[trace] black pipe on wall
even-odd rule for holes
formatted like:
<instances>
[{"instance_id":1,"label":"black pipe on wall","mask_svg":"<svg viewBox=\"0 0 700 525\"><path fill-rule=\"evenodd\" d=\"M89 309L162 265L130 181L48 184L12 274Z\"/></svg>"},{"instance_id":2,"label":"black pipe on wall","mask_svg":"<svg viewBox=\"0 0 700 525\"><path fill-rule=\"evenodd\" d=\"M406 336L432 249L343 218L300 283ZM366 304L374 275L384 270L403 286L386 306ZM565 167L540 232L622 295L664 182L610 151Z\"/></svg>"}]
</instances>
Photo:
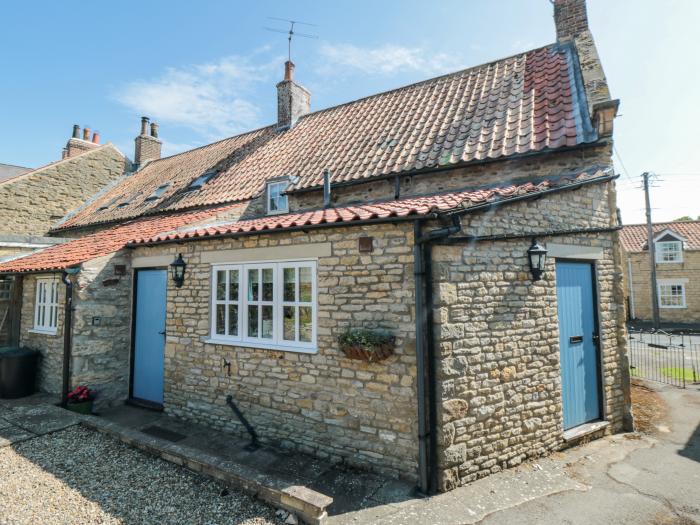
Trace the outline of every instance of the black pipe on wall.
<instances>
[{"instance_id":1,"label":"black pipe on wall","mask_svg":"<svg viewBox=\"0 0 700 525\"><path fill-rule=\"evenodd\" d=\"M70 385L70 371L71 349L72 321L73 284L68 273L63 271L62 280L66 287L65 294L64 317L64 322L63 331L64 335L63 350L62 377L61 406L65 407L67 404Z\"/></svg>"},{"instance_id":2,"label":"black pipe on wall","mask_svg":"<svg viewBox=\"0 0 700 525\"><path fill-rule=\"evenodd\" d=\"M452 224L423 233L422 228L425 221L417 220L414 224L414 264L415 286L417 382L419 433L419 491L426 495L435 494L438 489L437 413L438 399L436 372L436 358L434 341L432 313L433 309L432 252L431 243L461 231L461 224L458 215L452 215Z\"/></svg>"}]
</instances>

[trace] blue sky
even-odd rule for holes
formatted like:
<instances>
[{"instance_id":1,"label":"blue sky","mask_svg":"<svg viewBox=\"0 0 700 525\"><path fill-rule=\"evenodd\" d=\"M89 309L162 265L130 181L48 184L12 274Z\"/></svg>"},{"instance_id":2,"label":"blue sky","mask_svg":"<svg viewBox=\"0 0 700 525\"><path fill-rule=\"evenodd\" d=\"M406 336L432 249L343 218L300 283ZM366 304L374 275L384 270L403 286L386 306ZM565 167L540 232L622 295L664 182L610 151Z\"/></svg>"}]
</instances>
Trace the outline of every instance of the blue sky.
<instances>
[{"instance_id":1,"label":"blue sky","mask_svg":"<svg viewBox=\"0 0 700 525\"><path fill-rule=\"evenodd\" d=\"M318 25L298 29L320 35L317 40L298 39L293 49L297 80L312 92L312 107L318 109L547 44L555 40L549 0L336 1L332 2L304 1L183 1L57 2L36 0L3 4L3 30L0 34L0 68L4 73L0 88L0 162L34 167L58 159L74 123L90 126L131 156L141 114L159 122L166 155L273 122L276 113L275 84L281 78L286 52L285 35L264 31L263 26L284 28L284 23L266 19L271 16L304 20ZM670 220L682 215L700 216L700 151L696 126L700 112L696 97L700 74L698 66L700 3L694 0L589 0L589 18L613 95L623 101L616 125L617 169L621 173L619 202L626 223L643 221L643 198L638 182L641 171L659 173L652 197L655 221Z\"/></svg>"}]
</instances>

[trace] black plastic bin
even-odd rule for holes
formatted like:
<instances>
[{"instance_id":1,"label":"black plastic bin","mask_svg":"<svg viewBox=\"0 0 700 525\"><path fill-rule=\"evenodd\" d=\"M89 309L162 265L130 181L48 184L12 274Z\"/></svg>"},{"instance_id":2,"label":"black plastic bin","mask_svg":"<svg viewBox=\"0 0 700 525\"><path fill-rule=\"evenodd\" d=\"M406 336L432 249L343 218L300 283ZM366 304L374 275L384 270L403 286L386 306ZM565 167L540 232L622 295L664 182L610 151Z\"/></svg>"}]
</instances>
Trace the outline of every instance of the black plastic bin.
<instances>
[{"instance_id":1,"label":"black plastic bin","mask_svg":"<svg viewBox=\"0 0 700 525\"><path fill-rule=\"evenodd\" d=\"M35 392L36 377L37 371L38 351L23 348L0 348L0 398L19 398L29 396Z\"/></svg>"}]
</instances>

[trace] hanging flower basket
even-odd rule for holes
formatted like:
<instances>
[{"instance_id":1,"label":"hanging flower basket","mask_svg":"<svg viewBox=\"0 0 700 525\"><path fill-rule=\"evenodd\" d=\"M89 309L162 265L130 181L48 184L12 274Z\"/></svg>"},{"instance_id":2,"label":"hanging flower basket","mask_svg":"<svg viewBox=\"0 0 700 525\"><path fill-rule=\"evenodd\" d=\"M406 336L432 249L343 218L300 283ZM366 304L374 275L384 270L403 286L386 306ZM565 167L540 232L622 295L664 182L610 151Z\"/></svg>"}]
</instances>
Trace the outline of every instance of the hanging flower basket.
<instances>
[{"instance_id":1,"label":"hanging flower basket","mask_svg":"<svg viewBox=\"0 0 700 525\"><path fill-rule=\"evenodd\" d=\"M339 337L340 349L348 358L362 360L369 362L376 362L384 360L394 354L395 344L395 337L390 334L364 329L350 329Z\"/></svg>"}]
</instances>

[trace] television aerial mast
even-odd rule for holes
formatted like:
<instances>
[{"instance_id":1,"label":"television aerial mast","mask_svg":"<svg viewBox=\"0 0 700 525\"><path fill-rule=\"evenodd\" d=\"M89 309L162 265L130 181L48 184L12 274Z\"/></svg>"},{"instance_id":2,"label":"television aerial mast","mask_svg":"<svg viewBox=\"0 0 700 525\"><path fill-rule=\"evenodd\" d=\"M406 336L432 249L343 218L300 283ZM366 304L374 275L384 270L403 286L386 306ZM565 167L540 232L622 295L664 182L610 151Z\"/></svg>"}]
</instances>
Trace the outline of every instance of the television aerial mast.
<instances>
[{"instance_id":1,"label":"television aerial mast","mask_svg":"<svg viewBox=\"0 0 700 525\"><path fill-rule=\"evenodd\" d=\"M295 26L298 25L317 27L316 24L295 20L273 17L266 17L271 20L286 22L290 24L288 31L269 27L264 27L265 30L289 35L288 36L288 59L291 63L291 52L292 40L295 36L312 39L318 39L318 35L303 33L295 31Z\"/></svg>"}]
</instances>

